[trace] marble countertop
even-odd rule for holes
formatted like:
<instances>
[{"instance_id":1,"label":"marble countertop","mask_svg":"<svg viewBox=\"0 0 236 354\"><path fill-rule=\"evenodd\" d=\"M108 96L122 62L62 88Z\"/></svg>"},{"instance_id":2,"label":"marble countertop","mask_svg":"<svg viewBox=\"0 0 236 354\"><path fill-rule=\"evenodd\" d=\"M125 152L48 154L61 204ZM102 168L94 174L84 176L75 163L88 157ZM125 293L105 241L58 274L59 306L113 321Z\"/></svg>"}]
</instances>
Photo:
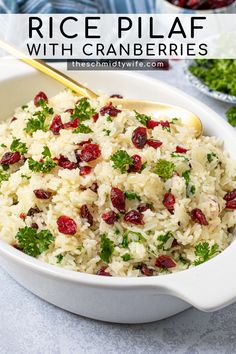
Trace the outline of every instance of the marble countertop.
<instances>
[{"instance_id":1,"label":"marble countertop","mask_svg":"<svg viewBox=\"0 0 236 354\"><path fill-rule=\"evenodd\" d=\"M192 308L182 313L165 320L149 324L137 325L122 325L105 323L91 320L71 314L49 304L38 298L20 286L0 268L0 354L82 354L86 353L93 354L130 354L152 353L169 354L203 354L236 353L236 303L215 313L204 313ZM171 62L172 69L168 71L153 71L146 74L170 83L206 103L223 116L229 106L205 96L195 90L183 77L181 66L181 62Z\"/></svg>"}]
</instances>

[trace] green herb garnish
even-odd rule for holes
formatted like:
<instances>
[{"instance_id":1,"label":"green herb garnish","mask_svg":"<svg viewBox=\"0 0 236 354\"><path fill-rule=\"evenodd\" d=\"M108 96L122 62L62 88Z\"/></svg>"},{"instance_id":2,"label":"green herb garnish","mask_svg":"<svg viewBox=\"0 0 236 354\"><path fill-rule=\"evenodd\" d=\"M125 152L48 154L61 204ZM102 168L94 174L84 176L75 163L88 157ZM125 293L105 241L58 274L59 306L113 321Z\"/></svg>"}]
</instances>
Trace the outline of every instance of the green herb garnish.
<instances>
[{"instance_id":1,"label":"green herb garnish","mask_svg":"<svg viewBox=\"0 0 236 354\"><path fill-rule=\"evenodd\" d=\"M45 158L49 157L50 159L51 157L51 153L48 147L46 146L44 146L43 149L42 156Z\"/></svg>"},{"instance_id":2,"label":"green herb garnish","mask_svg":"<svg viewBox=\"0 0 236 354\"><path fill-rule=\"evenodd\" d=\"M124 260L123 261L127 262L127 261L131 260L131 258L130 254L127 253L123 255L120 257Z\"/></svg>"},{"instance_id":3,"label":"green herb garnish","mask_svg":"<svg viewBox=\"0 0 236 354\"><path fill-rule=\"evenodd\" d=\"M5 172L2 170L0 170L0 183L3 181L8 181L8 180L10 176L10 174Z\"/></svg>"},{"instance_id":4,"label":"green herb garnish","mask_svg":"<svg viewBox=\"0 0 236 354\"><path fill-rule=\"evenodd\" d=\"M74 112L71 116L71 120L73 120L78 117L80 122L87 120L89 120L93 114L94 115L96 112L97 111L93 108L91 106L89 102L86 98L81 98L78 104L76 105L75 106Z\"/></svg>"},{"instance_id":5,"label":"green herb garnish","mask_svg":"<svg viewBox=\"0 0 236 354\"><path fill-rule=\"evenodd\" d=\"M157 175L165 180L166 180L172 177L173 176L174 168L175 170L175 165L171 162L164 159L160 159L157 163L155 168L153 172L157 174Z\"/></svg>"},{"instance_id":6,"label":"green herb garnish","mask_svg":"<svg viewBox=\"0 0 236 354\"><path fill-rule=\"evenodd\" d=\"M109 239L104 233L101 237L101 241L100 245L101 249L100 256L103 261L107 263L109 263L110 260L113 252L114 252L114 242Z\"/></svg>"},{"instance_id":7,"label":"green herb garnish","mask_svg":"<svg viewBox=\"0 0 236 354\"><path fill-rule=\"evenodd\" d=\"M21 178L26 178L28 181L31 177L32 176L28 176L24 174L21 174Z\"/></svg>"},{"instance_id":8,"label":"green herb garnish","mask_svg":"<svg viewBox=\"0 0 236 354\"><path fill-rule=\"evenodd\" d=\"M196 187L195 186L190 184L190 170L187 170L182 173L182 177L185 179L186 189L186 196L189 197L193 196L194 195L196 191Z\"/></svg>"},{"instance_id":9,"label":"green herb garnish","mask_svg":"<svg viewBox=\"0 0 236 354\"><path fill-rule=\"evenodd\" d=\"M106 119L108 122L112 122L112 120L110 116L108 115Z\"/></svg>"},{"instance_id":10,"label":"green herb garnish","mask_svg":"<svg viewBox=\"0 0 236 354\"><path fill-rule=\"evenodd\" d=\"M88 134L93 132L91 128L81 123L80 123L77 128L73 130L74 135L75 134L79 133Z\"/></svg>"},{"instance_id":11,"label":"green herb garnish","mask_svg":"<svg viewBox=\"0 0 236 354\"><path fill-rule=\"evenodd\" d=\"M18 139L14 138L10 146L10 150L12 151L19 152L21 156L22 155L26 154L28 149L27 150L26 144L21 142L20 139Z\"/></svg>"},{"instance_id":12,"label":"green herb garnish","mask_svg":"<svg viewBox=\"0 0 236 354\"><path fill-rule=\"evenodd\" d=\"M166 250L168 249L164 248L165 245L168 240L172 237L173 237L173 234L171 232L167 232L166 234L159 235L157 238L158 241L160 242L157 247L159 249L157 250L164 249L162 250Z\"/></svg>"},{"instance_id":13,"label":"green herb garnish","mask_svg":"<svg viewBox=\"0 0 236 354\"><path fill-rule=\"evenodd\" d=\"M181 158L186 161L189 161L189 158L185 156L187 155L179 153L172 152L171 155L172 158Z\"/></svg>"},{"instance_id":14,"label":"green herb garnish","mask_svg":"<svg viewBox=\"0 0 236 354\"><path fill-rule=\"evenodd\" d=\"M35 161L33 158L29 157L28 162L29 169L34 172L38 172L47 173L51 172L52 169L57 165L55 161L48 157L47 156L43 162L41 162Z\"/></svg>"},{"instance_id":15,"label":"green herb garnish","mask_svg":"<svg viewBox=\"0 0 236 354\"><path fill-rule=\"evenodd\" d=\"M132 165L132 160L128 153L124 150L119 150L111 156L111 161L113 161L113 166L115 169L119 169L121 173L122 173L126 172L130 165Z\"/></svg>"},{"instance_id":16,"label":"green herb garnish","mask_svg":"<svg viewBox=\"0 0 236 354\"><path fill-rule=\"evenodd\" d=\"M105 129L103 129L104 132L106 136L109 136L111 132L111 130Z\"/></svg>"},{"instance_id":17,"label":"green herb garnish","mask_svg":"<svg viewBox=\"0 0 236 354\"><path fill-rule=\"evenodd\" d=\"M215 158L217 158L217 155L216 154L212 152L213 153L208 153L207 155L207 159L210 164L214 159Z\"/></svg>"},{"instance_id":18,"label":"green herb garnish","mask_svg":"<svg viewBox=\"0 0 236 354\"><path fill-rule=\"evenodd\" d=\"M136 193L132 192L125 191L127 192L124 193L127 199L129 200L133 200L137 199L139 202L141 199Z\"/></svg>"},{"instance_id":19,"label":"green herb garnish","mask_svg":"<svg viewBox=\"0 0 236 354\"><path fill-rule=\"evenodd\" d=\"M28 105L22 105L21 108L24 112L28 107Z\"/></svg>"},{"instance_id":20,"label":"green herb garnish","mask_svg":"<svg viewBox=\"0 0 236 354\"><path fill-rule=\"evenodd\" d=\"M34 117L29 119L26 125L25 131L30 134L38 130L47 131L47 127L45 124L46 118L53 114L54 113L53 108L49 108L45 100L39 100L38 103L42 109L42 110L35 112L34 112L33 116Z\"/></svg>"},{"instance_id":21,"label":"green herb garnish","mask_svg":"<svg viewBox=\"0 0 236 354\"><path fill-rule=\"evenodd\" d=\"M198 265L207 261L212 258L215 254L220 252L218 244L215 243L214 245L210 247L208 242L201 242L203 243L199 243L195 248L195 255L198 257L193 264Z\"/></svg>"},{"instance_id":22,"label":"green herb garnish","mask_svg":"<svg viewBox=\"0 0 236 354\"><path fill-rule=\"evenodd\" d=\"M135 112L135 116L138 121L142 124L146 126L147 126L148 121L152 120L151 119L151 117L144 114L142 114L136 111L133 112Z\"/></svg>"},{"instance_id":23,"label":"green herb garnish","mask_svg":"<svg viewBox=\"0 0 236 354\"><path fill-rule=\"evenodd\" d=\"M228 120L229 124L230 124L234 127L236 127L236 107L232 107L228 109L226 113L226 116Z\"/></svg>"},{"instance_id":24,"label":"green herb garnish","mask_svg":"<svg viewBox=\"0 0 236 354\"><path fill-rule=\"evenodd\" d=\"M43 230L39 232L33 228L29 227L20 228L16 235L16 239L18 240L20 248L21 248L23 252L31 256L36 257L40 255L40 254L48 249L50 245L54 240L55 239L54 237L49 230Z\"/></svg>"},{"instance_id":25,"label":"green herb garnish","mask_svg":"<svg viewBox=\"0 0 236 354\"><path fill-rule=\"evenodd\" d=\"M0 146L3 148L4 148L8 147L6 145L2 143Z\"/></svg>"},{"instance_id":26,"label":"green herb garnish","mask_svg":"<svg viewBox=\"0 0 236 354\"><path fill-rule=\"evenodd\" d=\"M60 254L56 256L57 262L56 263L60 264L64 257L62 254Z\"/></svg>"}]
</instances>

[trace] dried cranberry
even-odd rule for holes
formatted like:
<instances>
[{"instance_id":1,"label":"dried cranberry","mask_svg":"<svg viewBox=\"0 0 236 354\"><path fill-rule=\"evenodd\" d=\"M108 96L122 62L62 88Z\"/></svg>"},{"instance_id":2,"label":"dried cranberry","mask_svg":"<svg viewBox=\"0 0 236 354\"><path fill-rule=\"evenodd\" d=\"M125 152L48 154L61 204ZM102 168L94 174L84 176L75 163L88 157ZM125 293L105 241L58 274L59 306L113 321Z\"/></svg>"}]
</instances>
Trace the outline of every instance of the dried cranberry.
<instances>
[{"instance_id":1,"label":"dried cranberry","mask_svg":"<svg viewBox=\"0 0 236 354\"><path fill-rule=\"evenodd\" d=\"M109 103L105 106L100 109L100 114L103 116L107 114L111 116L111 117L115 117L122 111L113 106L113 104L111 102Z\"/></svg>"},{"instance_id":2,"label":"dried cranberry","mask_svg":"<svg viewBox=\"0 0 236 354\"><path fill-rule=\"evenodd\" d=\"M41 189L37 189L33 191L35 195L38 199L50 199L50 198L52 195L53 194L49 191L48 191Z\"/></svg>"},{"instance_id":3,"label":"dried cranberry","mask_svg":"<svg viewBox=\"0 0 236 354\"><path fill-rule=\"evenodd\" d=\"M150 268L145 264L141 264L140 269L142 274L146 276L152 276L153 274L153 270Z\"/></svg>"},{"instance_id":4,"label":"dried cranberry","mask_svg":"<svg viewBox=\"0 0 236 354\"><path fill-rule=\"evenodd\" d=\"M148 203L141 203L137 208L138 211L140 212L144 212L149 209L151 209L151 205Z\"/></svg>"},{"instance_id":5,"label":"dried cranberry","mask_svg":"<svg viewBox=\"0 0 236 354\"><path fill-rule=\"evenodd\" d=\"M60 115L55 115L55 116L52 121L49 129L53 132L54 135L59 135L60 130L64 128L64 126L62 122L61 117Z\"/></svg>"},{"instance_id":6,"label":"dried cranberry","mask_svg":"<svg viewBox=\"0 0 236 354\"><path fill-rule=\"evenodd\" d=\"M229 201L230 201L236 198L236 189L232 190L234 191L229 192L224 196L224 200Z\"/></svg>"},{"instance_id":7,"label":"dried cranberry","mask_svg":"<svg viewBox=\"0 0 236 354\"><path fill-rule=\"evenodd\" d=\"M64 123L63 127L64 129L71 128L77 128L79 124L79 118L75 118L74 120Z\"/></svg>"},{"instance_id":8,"label":"dried cranberry","mask_svg":"<svg viewBox=\"0 0 236 354\"><path fill-rule=\"evenodd\" d=\"M42 101L40 100L47 102L48 104L48 98L46 94L44 92L40 91L34 98L34 104L37 108L39 105L39 101Z\"/></svg>"},{"instance_id":9,"label":"dried cranberry","mask_svg":"<svg viewBox=\"0 0 236 354\"><path fill-rule=\"evenodd\" d=\"M236 209L236 200L230 200L226 202L226 208L228 209L232 209L232 210Z\"/></svg>"},{"instance_id":10,"label":"dried cranberry","mask_svg":"<svg viewBox=\"0 0 236 354\"><path fill-rule=\"evenodd\" d=\"M90 174L92 170L92 167L88 166L82 166L84 167L80 167L80 176L84 176Z\"/></svg>"},{"instance_id":11,"label":"dried cranberry","mask_svg":"<svg viewBox=\"0 0 236 354\"><path fill-rule=\"evenodd\" d=\"M83 205L80 210L80 214L82 218L86 219L87 221L90 225L91 227L93 224L93 217L88 208L87 205Z\"/></svg>"},{"instance_id":12,"label":"dried cranberry","mask_svg":"<svg viewBox=\"0 0 236 354\"><path fill-rule=\"evenodd\" d=\"M172 268L176 266L176 264L172 259L171 257L164 255L162 255L158 257L155 262L155 265L160 268L165 269Z\"/></svg>"},{"instance_id":13,"label":"dried cranberry","mask_svg":"<svg viewBox=\"0 0 236 354\"><path fill-rule=\"evenodd\" d=\"M117 209L119 212L124 213L125 213L125 196L123 192L118 188L114 187L113 186L111 190L111 194L110 196L113 207Z\"/></svg>"},{"instance_id":14,"label":"dried cranberry","mask_svg":"<svg viewBox=\"0 0 236 354\"><path fill-rule=\"evenodd\" d=\"M164 128L169 128L170 126L170 122L168 121L160 121L159 124Z\"/></svg>"},{"instance_id":15,"label":"dried cranberry","mask_svg":"<svg viewBox=\"0 0 236 354\"><path fill-rule=\"evenodd\" d=\"M161 141L152 139L148 139L146 143L148 145L154 148L155 149L159 148L163 143Z\"/></svg>"},{"instance_id":16,"label":"dried cranberry","mask_svg":"<svg viewBox=\"0 0 236 354\"><path fill-rule=\"evenodd\" d=\"M180 146L176 146L176 151L174 152L179 153L183 153L183 154L187 153L188 150Z\"/></svg>"},{"instance_id":17,"label":"dried cranberry","mask_svg":"<svg viewBox=\"0 0 236 354\"><path fill-rule=\"evenodd\" d=\"M113 94L109 97L112 98L124 99L123 98L123 96L119 94Z\"/></svg>"},{"instance_id":18,"label":"dried cranberry","mask_svg":"<svg viewBox=\"0 0 236 354\"><path fill-rule=\"evenodd\" d=\"M143 214L136 210L130 210L130 211L126 213L124 217L124 221L137 225L142 225L144 224L143 217L144 217Z\"/></svg>"},{"instance_id":19,"label":"dried cranberry","mask_svg":"<svg viewBox=\"0 0 236 354\"><path fill-rule=\"evenodd\" d=\"M90 139L82 141L79 143L78 144L79 146L83 146L92 142L92 141L91 137Z\"/></svg>"},{"instance_id":20,"label":"dried cranberry","mask_svg":"<svg viewBox=\"0 0 236 354\"><path fill-rule=\"evenodd\" d=\"M76 169L78 166L78 164L74 162L71 161L67 158L62 155L61 154L58 160L57 159L58 166L63 167L61 168L72 170L72 169Z\"/></svg>"},{"instance_id":21,"label":"dried cranberry","mask_svg":"<svg viewBox=\"0 0 236 354\"><path fill-rule=\"evenodd\" d=\"M97 272L96 274L100 276L110 276L112 275L108 272L106 272L107 267L101 267Z\"/></svg>"},{"instance_id":22,"label":"dried cranberry","mask_svg":"<svg viewBox=\"0 0 236 354\"><path fill-rule=\"evenodd\" d=\"M192 220L200 224L201 225L208 225L208 222L204 214L201 209L196 208L191 211L191 216Z\"/></svg>"},{"instance_id":23,"label":"dried cranberry","mask_svg":"<svg viewBox=\"0 0 236 354\"><path fill-rule=\"evenodd\" d=\"M5 165L13 164L18 162L20 160L21 156L19 152L6 152L2 157L0 161L0 164Z\"/></svg>"},{"instance_id":24,"label":"dried cranberry","mask_svg":"<svg viewBox=\"0 0 236 354\"><path fill-rule=\"evenodd\" d=\"M31 225L31 229L32 228L37 230L39 227L37 223L32 223Z\"/></svg>"},{"instance_id":25,"label":"dried cranberry","mask_svg":"<svg viewBox=\"0 0 236 354\"><path fill-rule=\"evenodd\" d=\"M14 117L11 119L11 123L17 120L17 119L18 118Z\"/></svg>"},{"instance_id":26,"label":"dried cranberry","mask_svg":"<svg viewBox=\"0 0 236 354\"><path fill-rule=\"evenodd\" d=\"M142 160L140 156L136 154L131 156L132 161L132 165L130 165L128 172L140 172L142 168Z\"/></svg>"},{"instance_id":27,"label":"dried cranberry","mask_svg":"<svg viewBox=\"0 0 236 354\"><path fill-rule=\"evenodd\" d=\"M98 112L97 114L96 112L93 116L92 114L92 118L95 123L97 120L98 120L99 116Z\"/></svg>"},{"instance_id":28,"label":"dried cranberry","mask_svg":"<svg viewBox=\"0 0 236 354\"><path fill-rule=\"evenodd\" d=\"M175 238L172 243L171 247L175 247L179 246L179 244L177 240Z\"/></svg>"},{"instance_id":29,"label":"dried cranberry","mask_svg":"<svg viewBox=\"0 0 236 354\"><path fill-rule=\"evenodd\" d=\"M71 116L73 114L74 110L75 109L69 109L65 110L65 113L69 113Z\"/></svg>"},{"instance_id":30,"label":"dried cranberry","mask_svg":"<svg viewBox=\"0 0 236 354\"><path fill-rule=\"evenodd\" d=\"M149 129L153 129L160 124L159 123L159 122L152 120L148 120L147 123L147 128Z\"/></svg>"},{"instance_id":31,"label":"dried cranberry","mask_svg":"<svg viewBox=\"0 0 236 354\"><path fill-rule=\"evenodd\" d=\"M71 218L65 215L63 215L58 218L57 223L59 232L68 235L72 235L76 234L77 230L77 225L75 221Z\"/></svg>"},{"instance_id":32,"label":"dried cranberry","mask_svg":"<svg viewBox=\"0 0 236 354\"><path fill-rule=\"evenodd\" d=\"M22 220L25 220L27 216L25 213L20 213L19 216Z\"/></svg>"},{"instance_id":33,"label":"dried cranberry","mask_svg":"<svg viewBox=\"0 0 236 354\"><path fill-rule=\"evenodd\" d=\"M95 182L90 186L90 188L93 192L97 193L98 188L98 184Z\"/></svg>"},{"instance_id":34,"label":"dried cranberry","mask_svg":"<svg viewBox=\"0 0 236 354\"><path fill-rule=\"evenodd\" d=\"M82 161L80 155L80 151L81 150L77 149L74 151L76 159L78 164Z\"/></svg>"},{"instance_id":35,"label":"dried cranberry","mask_svg":"<svg viewBox=\"0 0 236 354\"><path fill-rule=\"evenodd\" d=\"M111 211L108 211L102 214L102 218L108 225L112 225L118 220L118 216L114 211L110 210Z\"/></svg>"},{"instance_id":36,"label":"dried cranberry","mask_svg":"<svg viewBox=\"0 0 236 354\"><path fill-rule=\"evenodd\" d=\"M163 200L163 204L168 210L169 211L172 213L173 213L175 202L175 196L171 193L166 193L164 196Z\"/></svg>"},{"instance_id":37,"label":"dried cranberry","mask_svg":"<svg viewBox=\"0 0 236 354\"><path fill-rule=\"evenodd\" d=\"M96 144L86 144L84 148L82 149L80 157L82 161L89 162L95 160L100 157L101 153L101 151L98 145Z\"/></svg>"},{"instance_id":38,"label":"dried cranberry","mask_svg":"<svg viewBox=\"0 0 236 354\"><path fill-rule=\"evenodd\" d=\"M147 132L146 128L142 127L139 127L135 129L132 135L132 141L135 147L139 149L142 149L145 145L147 141Z\"/></svg>"}]
</instances>

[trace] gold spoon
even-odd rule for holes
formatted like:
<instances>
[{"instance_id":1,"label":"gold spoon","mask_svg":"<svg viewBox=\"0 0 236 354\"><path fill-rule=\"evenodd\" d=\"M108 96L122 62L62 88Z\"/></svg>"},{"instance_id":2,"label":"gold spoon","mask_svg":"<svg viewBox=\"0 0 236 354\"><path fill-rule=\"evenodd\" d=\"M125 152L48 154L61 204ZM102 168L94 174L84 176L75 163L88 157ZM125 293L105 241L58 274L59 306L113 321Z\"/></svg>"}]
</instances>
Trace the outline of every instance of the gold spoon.
<instances>
[{"instance_id":1,"label":"gold spoon","mask_svg":"<svg viewBox=\"0 0 236 354\"><path fill-rule=\"evenodd\" d=\"M135 110L140 113L155 117L160 119L161 117L166 116L170 118L180 118L186 126L191 127L195 129L195 136L197 137L201 136L203 129L201 121L195 114L183 108L172 105L156 102L145 101L137 100L129 100L125 99L111 98L110 101L115 105L122 105L123 108L131 110ZM7 52L15 56L24 62L40 71L58 81L65 86L71 89L77 93L81 95L90 99L94 99L99 98L97 94L61 72L45 63L44 61L27 57L22 53L4 41L0 40L0 48L4 49Z\"/></svg>"}]
</instances>

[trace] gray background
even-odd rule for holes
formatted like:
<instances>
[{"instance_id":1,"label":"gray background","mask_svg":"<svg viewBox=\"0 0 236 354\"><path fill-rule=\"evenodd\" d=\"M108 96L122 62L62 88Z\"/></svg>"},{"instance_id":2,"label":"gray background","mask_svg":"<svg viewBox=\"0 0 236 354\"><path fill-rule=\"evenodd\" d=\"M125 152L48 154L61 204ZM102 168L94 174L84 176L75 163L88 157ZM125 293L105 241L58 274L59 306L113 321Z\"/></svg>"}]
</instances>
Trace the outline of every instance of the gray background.
<instances>
[{"instance_id":1,"label":"gray background","mask_svg":"<svg viewBox=\"0 0 236 354\"><path fill-rule=\"evenodd\" d=\"M182 313L162 321L143 325L123 325L104 323L87 319L68 313L41 300L20 286L0 268L0 354L72 354L76 353L80 354L87 353L91 354L136 353L159 353L164 354L177 353L195 354L202 353L213 354L224 353L236 353L236 304L232 305L227 308L212 314L203 313L192 308ZM206 103L222 115L229 106L204 96L191 87L183 77L180 61L172 61L170 70L165 72L155 71L146 74L170 83Z\"/></svg>"}]
</instances>

